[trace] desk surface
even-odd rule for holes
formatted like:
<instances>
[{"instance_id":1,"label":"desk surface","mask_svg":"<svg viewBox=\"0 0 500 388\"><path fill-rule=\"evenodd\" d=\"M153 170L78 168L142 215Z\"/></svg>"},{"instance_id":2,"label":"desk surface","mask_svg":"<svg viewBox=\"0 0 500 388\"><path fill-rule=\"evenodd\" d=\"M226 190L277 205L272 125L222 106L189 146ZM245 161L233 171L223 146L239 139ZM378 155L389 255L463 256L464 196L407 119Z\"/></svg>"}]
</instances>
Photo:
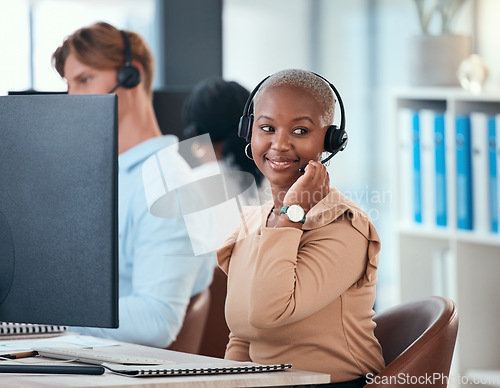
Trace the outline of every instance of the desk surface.
<instances>
[{"instance_id":1,"label":"desk surface","mask_svg":"<svg viewBox=\"0 0 500 388\"><path fill-rule=\"evenodd\" d=\"M128 377L119 375L106 371L104 375L94 376L89 375L19 374L1 374L0 378L3 386L14 387L26 387L30 386L43 387L124 387L138 386L143 387L158 387L167 385L174 387L247 387L314 384L329 383L329 375L295 370L291 369L280 372L235 374L225 375L190 376L178 377ZM114 354L143 356L163 359L180 363L219 363L224 364L224 360L213 358L130 344L121 343L117 346L108 346L101 348ZM39 357L16 360L16 363L41 364L54 361Z\"/></svg>"}]
</instances>

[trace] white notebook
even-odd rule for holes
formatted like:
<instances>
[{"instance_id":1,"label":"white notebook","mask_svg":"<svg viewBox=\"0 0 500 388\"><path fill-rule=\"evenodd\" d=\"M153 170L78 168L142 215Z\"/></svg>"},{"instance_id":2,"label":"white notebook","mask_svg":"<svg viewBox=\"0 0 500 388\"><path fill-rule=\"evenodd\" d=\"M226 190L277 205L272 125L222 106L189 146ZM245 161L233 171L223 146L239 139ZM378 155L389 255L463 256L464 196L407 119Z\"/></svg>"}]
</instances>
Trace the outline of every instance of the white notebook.
<instances>
[{"instance_id":1,"label":"white notebook","mask_svg":"<svg viewBox=\"0 0 500 388\"><path fill-rule=\"evenodd\" d=\"M227 361L227 363L208 364L200 363L192 363L169 365L141 366L134 366L102 363L101 365L112 372L133 377L150 377L173 376L185 376L204 375L227 374L257 373L281 371L293 368L291 364L283 364L265 365L249 362L235 362Z\"/></svg>"}]
</instances>

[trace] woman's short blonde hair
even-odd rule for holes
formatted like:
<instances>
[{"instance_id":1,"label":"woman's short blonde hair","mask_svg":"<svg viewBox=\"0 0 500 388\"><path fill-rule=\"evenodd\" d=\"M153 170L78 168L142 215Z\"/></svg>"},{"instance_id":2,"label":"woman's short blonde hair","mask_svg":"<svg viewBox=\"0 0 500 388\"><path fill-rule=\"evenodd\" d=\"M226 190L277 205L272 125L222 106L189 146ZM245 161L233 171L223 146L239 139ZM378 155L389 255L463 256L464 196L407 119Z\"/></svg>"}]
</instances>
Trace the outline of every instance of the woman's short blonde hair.
<instances>
[{"instance_id":1,"label":"woman's short blonde hair","mask_svg":"<svg viewBox=\"0 0 500 388\"><path fill-rule=\"evenodd\" d=\"M261 95L268 89L272 87L284 85L296 87L302 89L312 95L324 109L324 115L323 117L325 126L333 124L335 108L335 97L332 89L326 80L312 72L299 69L286 69L278 72L272 75L264 81L255 95L254 106L256 105Z\"/></svg>"}]
</instances>

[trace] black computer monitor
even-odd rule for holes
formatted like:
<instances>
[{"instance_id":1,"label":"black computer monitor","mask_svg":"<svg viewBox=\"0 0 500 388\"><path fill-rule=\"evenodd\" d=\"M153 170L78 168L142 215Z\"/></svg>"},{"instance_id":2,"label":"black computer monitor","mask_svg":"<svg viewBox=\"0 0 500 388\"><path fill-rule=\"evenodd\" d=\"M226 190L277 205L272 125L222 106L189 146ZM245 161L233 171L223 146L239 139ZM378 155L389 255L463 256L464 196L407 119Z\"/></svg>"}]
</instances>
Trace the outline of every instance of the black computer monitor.
<instances>
[{"instance_id":1,"label":"black computer monitor","mask_svg":"<svg viewBox=\"0 0 500 388\"><path fill-rule=\"evenodd\" d=\"M117 168L117 95L13 95L0 97L0 321L6 321L83 326L118 327L118 321Z\"/></svg>"}]
</instances>

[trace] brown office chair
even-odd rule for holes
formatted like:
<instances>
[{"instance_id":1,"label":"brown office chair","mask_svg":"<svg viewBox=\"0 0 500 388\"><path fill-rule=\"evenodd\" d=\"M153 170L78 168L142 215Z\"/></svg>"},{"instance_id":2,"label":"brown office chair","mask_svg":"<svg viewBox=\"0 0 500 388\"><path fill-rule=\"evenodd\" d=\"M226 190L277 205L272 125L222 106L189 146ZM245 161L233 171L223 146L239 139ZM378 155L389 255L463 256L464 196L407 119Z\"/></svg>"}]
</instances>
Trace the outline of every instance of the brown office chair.
<instances>
[{"instance_id":1,"label":"brown office chair","mask_svg":"<svg viewBox=\"0 0 500 388\"><path fill-rule=\"evenodd\" d=\"M205 326L209 311L211 295L209 289L205 289L205 290L192 297L188 306L182 327L176 339L167 349L188 353L198 354L200 347Z\"/></svg>"},{"instance_id":2,"label":"brown office chair","mask_svg":"<svg viewBox=\"0 0 500 388\"><path fill-rule=\"evenodd\" d=\"M433 380L433 387L446 387L458 330L458 314L454 303L450 299L433 296L402 304L374 316L374 320L377 324L375 334L382 346L386 367L364 387L415 387L423 384L411 384L410 378L423 382L425 377L438 373L445 378ZM396 378L407 375L411 377L403 383Z\"/></svg>"},{"instance_id":3,"label":"brown office chair","mask_svg":"<svg viewBox=\"0 0 500 388\"><path fill-rule=\"evenodd\" d=\"M214 273L213 280L210 288L211 298L209 315L207 320L200 350L201 355L223 358L225 353L226 346L229 340L229 330L226 323L225 316L225 303L227 288L227 275L218 267L214 267Z\"/></svg>"}]
</instances>

